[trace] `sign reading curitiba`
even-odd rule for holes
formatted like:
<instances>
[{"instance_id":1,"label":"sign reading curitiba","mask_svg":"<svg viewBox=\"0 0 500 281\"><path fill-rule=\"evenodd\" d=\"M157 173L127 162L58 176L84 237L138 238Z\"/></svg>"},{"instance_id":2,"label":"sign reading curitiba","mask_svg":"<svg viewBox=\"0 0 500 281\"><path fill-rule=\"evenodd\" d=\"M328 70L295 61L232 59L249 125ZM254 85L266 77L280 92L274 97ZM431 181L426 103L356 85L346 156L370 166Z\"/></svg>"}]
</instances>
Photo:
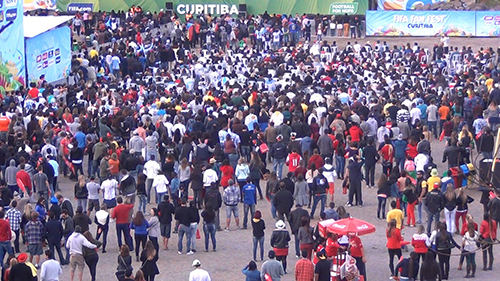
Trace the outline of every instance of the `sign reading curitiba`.
<instances>
[{"instance_id":1,"label":"sign reading curitiba","mask_svg":"<svg viewBox=\"0 0 500 281\"><path fill-rule=\"evenodd\" d=\"M178 14L209 14L214 15L214 14L218 15L225 14L238 14L239 12L237 5L217 4L178 4L176 10Z\"/></svg>"}]
</instances>

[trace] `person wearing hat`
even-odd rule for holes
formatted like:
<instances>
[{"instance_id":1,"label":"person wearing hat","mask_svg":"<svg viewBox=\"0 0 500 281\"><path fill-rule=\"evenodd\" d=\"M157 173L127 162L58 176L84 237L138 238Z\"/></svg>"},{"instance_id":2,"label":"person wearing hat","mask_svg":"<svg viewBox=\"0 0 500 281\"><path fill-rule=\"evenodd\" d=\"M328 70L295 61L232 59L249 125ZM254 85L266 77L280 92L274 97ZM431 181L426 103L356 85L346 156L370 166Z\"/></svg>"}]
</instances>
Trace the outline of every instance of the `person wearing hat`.
<instances>
[{"instance_id":1,"label":"person wearing hat","mask_svg":"<svg viewBox=\"0 0 500 281\"><path fill-rule=\"evenodd\" d=\"M282 276L287 272L285 270L284 272L283 264L277 260L274 258L276 258L276 254L274 250L270 250L268 254L268 256L269 260L265 261L262 265L261 270L261 279L264 280L269 280L266 278L270 278L270 280L277 281L275 280L280 281Z\"/></svg>"},{"instance_id":2,"label":"person wearing hat","mask_svg":"<svg viewBox=\"0 0 500 281\"><path fill-rule=\"evenodd\" d=\"M433 168L430 173L430 177L427 180L428 193L429 192L430 192L434 189L434 185L437 183L439 187L441 184L441 178L439 177L438 172L436 168Z\"/></svg>"},{"instance_id":3,"label":"person wearing hat","mask_svg":"<svg viewBox=\"0 0 500 281\"><path fill-rule=\"evenodd\" d=\"M276 138L277 142L273 145L271 151L271 155L273 158L273 169L276 173L279 179L282 179L282 174L283 166L284 166L287 155L287 148L284 142L283 141L283 135L279 134Z\"/></svg>"},{"instance_id":4,"label":"person wearing hat","mask_svg":"<svg viewBox=\"0 0 500 281\"><path fill-rule=\"evenodd\" d=\"M281 262L283 269L286 275L287 262L287 258L289 246L290 236L289 232L286 228L286 223L282 220L278 220L275 225L276 228L273 231L270 239L270 243L273 248L276 258L276 260ZM273 277L272 280L276 280Z\"/></svg>"},{"instance_id":5,"label":"person wearing hat","mask_svg":"<svg viewBox=\"0 0 500 281\"><path fill-rule=\"evenodd\" d=\"M21 253L17 258L18 264L15 265L10 268L9 279L9 281L20 281L33 280L33 275L31 267L26 264L26 263L28 259L28 255L25 253Z\"/></svg>"},{"instance_id":6,"label":"person wearing hat","mask_svg":"<svg viewBox=\"0 0 500 281\"><path fill-rule=\"evenodd\" d=\"M197 259L195 259L192 264L193 268L194 266L196 268L194 270L190 272L189 277L189 281L211 281L211 279L210 275L207 271L200 268L201 266L201 262Z\"/></svg>"},{"instance_id":7,"label":"person wearing hat","mask_svg":"<svg viewBox=\"0 0 500 281\"><path fill-rule=\"evenodd\" d=\"M77 225L73 233L68 238L66 242L66 247L69 248L70 258L70 273L71 281L73 281L76 268L77 266L79 270L79 280L82 281L83 275L83 271L85 264L83 253L83 246L93 249L97 248L97 246L88 241L81 233L82 231L81 227Z\"/></svg>"},{"instance_id":8,"label":"person wearing hat","mask_svg":"<svg viewBox=\"0 0 500 281\"><path fill-rule=\"evenodd\" d=\"M432 190L427 193L426 198L425 204L427 208L428 217L427 226L427 233L429 237L431 233L432 225L433 220L435 220L436 224L439 222L441 209L442 211L444 207L444 196L440 190L440 186L439 182L434 182L432 186Z\"/></svg>"},{"instance_id":9,"label":"person wearing hat","mask_svg":"<svg viewBox=\"0 0 500 281\"><path fill-rule=\"evenodd\" d=\"M332 261L329 259L327 259L327 257L325 249L322 249L316 253L316 257L318 258L318 262L316 264L314 271L314 278L319 281L322 280L330 280L331 278L330 274L331 274Z\"/></svg>"}]
</instances>

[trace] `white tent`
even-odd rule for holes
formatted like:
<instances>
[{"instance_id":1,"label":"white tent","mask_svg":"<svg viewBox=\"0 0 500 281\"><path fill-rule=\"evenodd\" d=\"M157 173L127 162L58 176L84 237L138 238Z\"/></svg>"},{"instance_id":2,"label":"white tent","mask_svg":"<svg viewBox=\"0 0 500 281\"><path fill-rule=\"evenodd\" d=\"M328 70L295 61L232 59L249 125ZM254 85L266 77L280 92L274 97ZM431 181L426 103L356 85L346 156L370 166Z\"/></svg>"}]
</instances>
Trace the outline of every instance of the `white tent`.
<instances>
[{"instance_id":1,"label":"white tent","mask_svg":"<svg viewBox=\"0 0 500 281\"><path fill-rule=\"evenodd\" d=\"M58 27L58 26L71 20L75 17L73 16L24 16L23 22L24 28L24 38L32 38L54 28Z\"/></svg>"}]
</instances>

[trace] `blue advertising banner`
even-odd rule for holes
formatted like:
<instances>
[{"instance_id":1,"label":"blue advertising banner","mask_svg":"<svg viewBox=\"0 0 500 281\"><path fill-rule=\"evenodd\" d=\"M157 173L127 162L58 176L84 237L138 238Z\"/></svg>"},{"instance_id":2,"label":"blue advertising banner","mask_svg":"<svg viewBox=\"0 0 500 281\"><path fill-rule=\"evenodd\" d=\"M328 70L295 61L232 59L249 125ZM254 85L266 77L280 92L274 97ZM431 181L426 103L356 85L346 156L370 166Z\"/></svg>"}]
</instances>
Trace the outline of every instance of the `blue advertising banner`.
<instances>
[{"instance_id":1,"label":"blue advertising banner","mask_svg":"<svg viewBox=\"0 0 500 281\"><path fill-rule=\"evenodd\" d=\"M483 37L500 37L500 11L476 11L476 36Z\"/></svg>"},{"instance_id":2,"label":"blue advertising banner","mask_svg":"<svg viewBox=\"0 0 500 281\"><path fill-rule=\"evenodd\" d=\"M32 82L37 81L41 75L45 75L45 80L50 83L56 81L66 78L69 74L71 66L71 31L69 27L65 26L41 34L35 37L26 40L26 54L28 77L29 81Z\"/></svg>"},{"instance_id":3,"label":"blue advertising banner","mask_svg":"<svg viewBox=\"0 0 500 281\"><path fill-rule=\"evenodd\" d=\"M445 34L448 36L474 36L476 32L475 27L475 12L463 11L367 11L366 16L366 35L371 36L439 36Z\"/></svg>"},{"instance_id":4,"label":"blue advertising banner","mask_svg":"<svg viewBox=\"0 0 500 281\"><path fill-rule=\"evenodd\" d=\"M24 39L22 35L24 34L23 21L23 2L20 0L0 0L0 86L0 94L4 94L8 91L17 90L23 85L25 85L25 69L24 46Z\"/></svg>"}]
</instances>

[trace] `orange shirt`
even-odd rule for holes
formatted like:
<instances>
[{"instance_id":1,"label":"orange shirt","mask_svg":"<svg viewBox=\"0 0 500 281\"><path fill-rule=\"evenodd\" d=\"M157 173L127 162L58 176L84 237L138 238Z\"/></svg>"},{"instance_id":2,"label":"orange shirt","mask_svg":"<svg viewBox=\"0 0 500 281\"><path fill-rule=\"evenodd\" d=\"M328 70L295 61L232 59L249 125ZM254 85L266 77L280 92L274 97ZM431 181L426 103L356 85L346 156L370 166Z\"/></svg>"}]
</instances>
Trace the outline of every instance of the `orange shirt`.
<instances>
[{"instance_id":1,"label":"orange shirt","mask_svg":"<svg viewBox=\"0 0 500 281\"><path fill-rule=\"evenodd\" d=\"M117 160L109 159L108 163L110 168L110 173L113 174L118 174L119 172L119 160Z\"/></svg>"},{"instance_id":2,"label":"orange shirt","mask_svg":"<svg viewBox=\"0 0 500 281\"><path fill-rule=\"evenodd\" d=\"M446 119L450 112L450 108L448 106L444 106L444 105L440 107L438 111L440 116L441 121L442 120L446 120Z\"/></svg>"},{"instance_id":3,"label":"orange shirt","mask_svg":"<svg viewBox=\"0 0 500 281\"><path fill-rule=\"evenodd\" d=\"M6 132L8 131L9 123L10 125L10 120L7 116L3 116L1 117L0 118L0 132Z\"/></svg>"}]
</instances>

